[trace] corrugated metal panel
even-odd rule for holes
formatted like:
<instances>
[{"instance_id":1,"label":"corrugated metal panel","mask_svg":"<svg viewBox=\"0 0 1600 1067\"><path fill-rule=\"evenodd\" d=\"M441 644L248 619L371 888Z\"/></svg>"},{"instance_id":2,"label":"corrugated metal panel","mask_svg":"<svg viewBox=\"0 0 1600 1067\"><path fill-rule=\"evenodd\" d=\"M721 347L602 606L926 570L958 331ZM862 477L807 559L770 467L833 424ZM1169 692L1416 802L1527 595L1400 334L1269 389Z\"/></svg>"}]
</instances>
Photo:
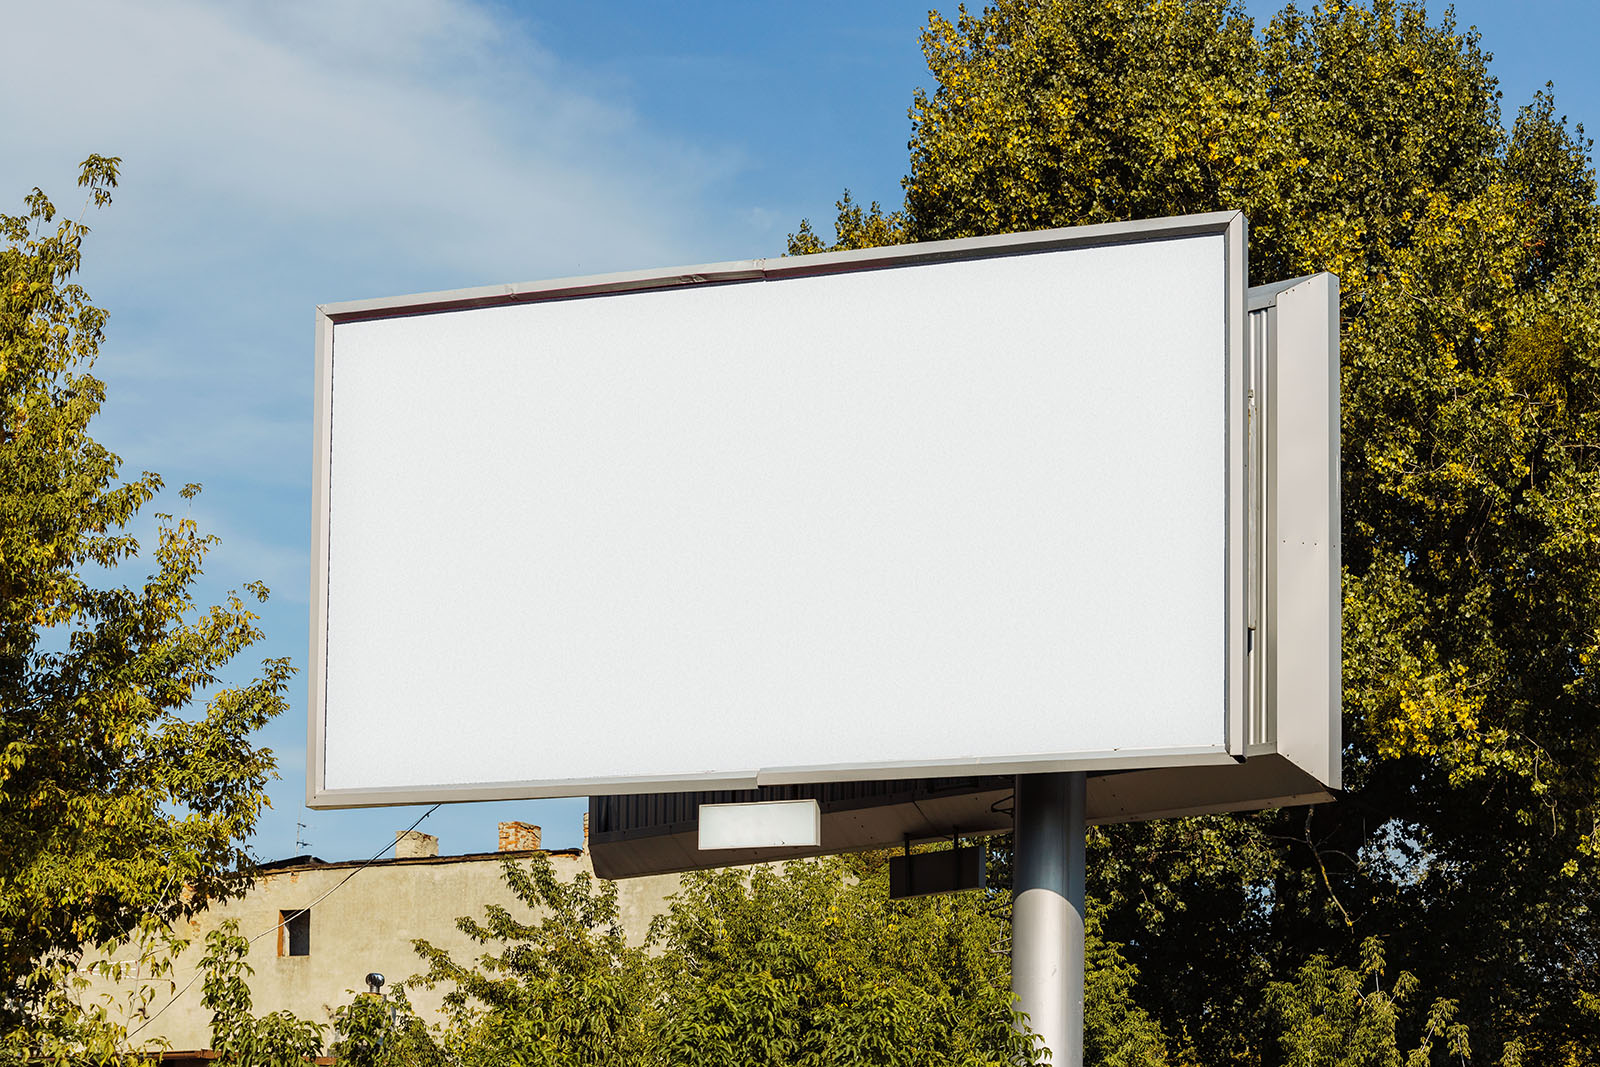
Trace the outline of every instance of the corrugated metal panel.
<instances>
[{"instance_id":1,"label":"corrugated metal panel","mask_svg":"<svg viewBox=\"0 0 1600 1067\"><path fill-rule=\"evenodd\" d=\"M700 804L803 799L817 799L826 814L879 805L889 801L914 802L918 800L1011 788L1011 776L987 776L983 777L829 783L822 784L772 786L749 790L728 790L680 793L597 796L590 798L590 839L596 843L625 838L693 831L698 828L698 808Z\"/></svg>"},{"instance_id":2,"label":"corrugated metal panel","mask_svg":"<svg viewBox=\"0 0 1600 1067\"><path fill-rule=\"evenodd\" d=\"M589 841L596 873L607 878L674 872L885 847L899 847L902 843L955 835L977 836L1011 829L1009 797L1015 784L1012 776L979 777L776 786L759 789L590 797ZM701 851L698 847L698 804L738 802L815 798L822 810L822 840L820 846Z\"/></svg>"}]
</instances>

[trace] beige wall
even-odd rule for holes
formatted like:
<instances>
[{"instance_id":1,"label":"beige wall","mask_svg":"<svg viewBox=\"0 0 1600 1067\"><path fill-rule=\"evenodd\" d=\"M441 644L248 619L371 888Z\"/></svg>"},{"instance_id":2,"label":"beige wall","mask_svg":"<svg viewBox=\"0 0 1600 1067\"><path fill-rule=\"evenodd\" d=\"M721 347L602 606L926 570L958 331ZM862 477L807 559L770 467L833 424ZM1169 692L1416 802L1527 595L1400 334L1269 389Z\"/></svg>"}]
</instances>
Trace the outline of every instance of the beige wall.
<instances>
[{"instance_id":1,"label":"beige wall","mask_svg":"<svg viewBox=\"0 0 1600 1067\"><path fill-rule=\"evenodd\" d=\"M313 1021L327 1023L331 1009L350 1000L349 990L365 991L364 975L377 970L392 984L424 969L410 942L419 937L449 951L458 962L474 960L486 950L455 929L455 919L466 914L481 919L485 903L500 903L517 915L525 912L502 881L499 855L388 860L371 865L319 903L312 904L359 865L343 864L282 870L263 875L245 896L209 910L190 922L184 934L191 942L171 976L180 990L192 978L208 932L233 917L247 938L276 927L281 912L312 906L309 956L280 956L278 934L270 932L252 943L247 961L255 972L249 981L256 1015L282 1009ZM668 896L678 888L678 876L653 876L618 882L621 925L631 943L641 944L653 917L666 911ZM136 1039L164 1037L173 1049L200 1049L208 1047L210 1016L202 1007L198 981ZM567 879L593 871L587 852L548 853L558 876ZM420 989L410 993L413 1005L427 1022L434 1022L445 991ZM117 985L95 978L87 996L111 995L120 1003L138 978ZM164 984L148 1008L152 1013L170 1000Z\"/></svg>"}]
</instances>

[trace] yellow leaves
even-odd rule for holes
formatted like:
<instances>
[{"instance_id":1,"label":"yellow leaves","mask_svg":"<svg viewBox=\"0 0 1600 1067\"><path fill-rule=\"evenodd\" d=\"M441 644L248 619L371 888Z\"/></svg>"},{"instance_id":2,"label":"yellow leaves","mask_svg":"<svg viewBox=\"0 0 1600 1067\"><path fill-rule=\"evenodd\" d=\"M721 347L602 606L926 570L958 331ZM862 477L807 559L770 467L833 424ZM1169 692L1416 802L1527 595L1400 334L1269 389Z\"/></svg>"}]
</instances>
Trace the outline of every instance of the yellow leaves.
<instances>
[{"instance_id":1,"label":"yellow leaves","mask_svg":"<svg viewBox=\"0 0 1600 1067\"><path fill-rule=\"evenodd\" d=\"M1600 860L1600 809L1589 813L1591 822L1589 830L1580 837L1578 848L1579 853L1591 860Z\"/></svg>"},{"instance_id":2,"label":"yellow leaves","mask_svg":"<svg viewBox=\"0 0 1600 1067\"><path fill-rule=\"evenodd\" d=\"M1562 324L1553 314L1546 313L1510 329L1506 339L1503 372L1513 388L1536 402L1560 407L1564 405L1566 394L1565 384L1569 350Z\"/></svg>"},{"instance_id":3,"label":"yellow leaves","mask_svg":"<svg viewBox=\"0 0 1600 1067\"><path fill-rule=\"evenodd\" d=\"M1413 680L1399 691L1391 713L1376 732L1377 751L1383 757L1393 759L1409 756L1435 757L1477 732L1483 704L1482 696L1471 692L1464 666L1457 664L1453 668Z\"/></svg>"}]
</instances>

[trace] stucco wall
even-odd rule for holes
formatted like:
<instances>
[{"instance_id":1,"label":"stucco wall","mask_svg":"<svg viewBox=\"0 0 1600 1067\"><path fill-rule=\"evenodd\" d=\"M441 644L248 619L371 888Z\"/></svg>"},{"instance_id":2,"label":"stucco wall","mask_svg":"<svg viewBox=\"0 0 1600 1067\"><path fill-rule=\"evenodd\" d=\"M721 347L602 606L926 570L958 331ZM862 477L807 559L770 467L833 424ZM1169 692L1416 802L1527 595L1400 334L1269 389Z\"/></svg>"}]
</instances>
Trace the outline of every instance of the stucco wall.
<instances>
[{"instance_id":1,"label":"stucco wall","mask_svg":"<svg viewBox=\"0 0 1600 1067\"><path fill-rule=\"evenodd\" d=\"M499 854L477 856L389 860L367 867L311 909L309 955L280 957L278 934L270 932L252 943L247 961L256 973L249 979L255 1014L284 1009L311 1021L328 1022L332 1008L349 1001L352 991L365 991L364 975L377 970L393 983L424 969L410 942L423 937L461 961L473 960L485 951L456 929L455 919L466 914L480 919L485 904L498 903L521 915L526 911L503 884ZM194 976L206 934L228 918L237 919L241 933L248 937L276 928L281 914L309 906L352 872L353 863L277 871L263 875L244 897L210 909L190 922L184 934L191 942L170 976L180 990ZM641 944L653 917L666 911L668 897L678 886L678 876L653 876L618 882L620 922L631 943ZM199 981L138 1036L139 1042L164 1037L173 1049L200 1049L208 1046L210 1017L201 1005ZM549 852L557 876L568 879L593 870L587 852ZM410 994L414 1007L428 1022L434 1022L445 991L419 989ZM136 978L118 985L95 978L85 997L109 994L120 1003ZM164 982L148 1008L152 1013L170 1000Z\"/></svg>"}]
</instances>

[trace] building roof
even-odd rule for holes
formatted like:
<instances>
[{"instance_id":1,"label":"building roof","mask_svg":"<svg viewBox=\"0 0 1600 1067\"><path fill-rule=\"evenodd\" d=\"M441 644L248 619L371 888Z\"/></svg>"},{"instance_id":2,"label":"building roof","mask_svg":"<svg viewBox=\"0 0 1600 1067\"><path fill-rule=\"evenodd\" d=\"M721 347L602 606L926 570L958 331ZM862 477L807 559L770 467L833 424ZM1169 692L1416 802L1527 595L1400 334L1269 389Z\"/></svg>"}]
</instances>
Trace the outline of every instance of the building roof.
<instances>
[{"instance_id":1,"label":"building roof","mask_svg":"<svg viewBox=\"0 0 1600 1067\"><path fill-rule=\"evenodd\" d=\"M525 858L538 854L578 857L584 853L581 848L554 849L512 850L455 855L395 858L389 857L370 860L325 861L314 856L303 855L258 864L257 870L262 873L277 873L308 870L341 869L368 866L436 865L501 860L509 858Z\"/></svg>"}]
</instances>

